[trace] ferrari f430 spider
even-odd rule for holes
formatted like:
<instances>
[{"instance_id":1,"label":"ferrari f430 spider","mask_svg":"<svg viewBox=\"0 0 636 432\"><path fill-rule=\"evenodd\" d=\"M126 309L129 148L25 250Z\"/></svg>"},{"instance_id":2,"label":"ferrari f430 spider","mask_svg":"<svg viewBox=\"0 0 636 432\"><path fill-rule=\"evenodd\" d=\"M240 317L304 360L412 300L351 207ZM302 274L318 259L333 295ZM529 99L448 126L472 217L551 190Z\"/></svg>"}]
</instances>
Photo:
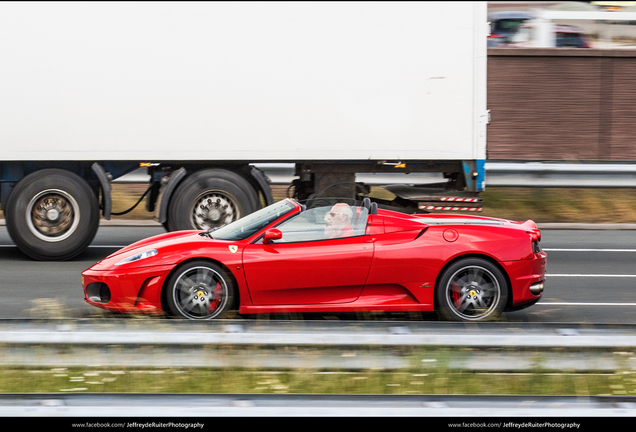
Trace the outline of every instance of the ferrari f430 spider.
<instances>
[{"instance_id":1,"label":"ferrari f430 spider","mask_svg":"<svg viewBox=\"0 0 636 432\"><path fill-rule=\"evenodd\" d=\"M538 246L542 235L533 221L520 222L484 217L434 214L412 215L379 209L367 199L359 205L323 200L307 206L287 198L223 227L208 231L182 231L167 233L137 242L114 253L82 273L85 299L89 304L111 311L130 313L165 313L178 317L201 320L220 318L231 309L241 314L303 312L435 311L441 319L470 321L493 320L505 311L526 307L540 300L543 291L547 254Z\"/></svg>"}]
</instances>

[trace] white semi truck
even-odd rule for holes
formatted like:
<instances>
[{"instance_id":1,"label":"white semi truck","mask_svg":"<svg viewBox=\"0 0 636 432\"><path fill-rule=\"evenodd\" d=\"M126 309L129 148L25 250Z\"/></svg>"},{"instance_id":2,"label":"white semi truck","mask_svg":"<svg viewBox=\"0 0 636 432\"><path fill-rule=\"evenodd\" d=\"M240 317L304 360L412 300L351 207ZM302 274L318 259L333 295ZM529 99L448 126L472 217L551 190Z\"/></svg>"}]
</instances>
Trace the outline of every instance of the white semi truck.
<instances>
[{"instance_id":1,"label":"white semi truck","mask_svg":"<svg viewBox=\"0 0 636 432\"><path fill-rule=\"evenodd\" d=\"M92 241L101 218L111 218L111 181L141 166L147 166L150 180L146 206L168 230L210 228L230 222L273 201L267 178L253 163L295 163L294 196L359 194L361 185L347 189L357 173L410 172L444 173L439 184L394 186L395 202L381 204L417 211L419 201L447 197L475 197L483 187L488 113L486 105L487 9L486 2L187 2L0 2L0 199L9 233L18 247L34 259L68 259L81 253Z\"/></svg>"}]
</instances>

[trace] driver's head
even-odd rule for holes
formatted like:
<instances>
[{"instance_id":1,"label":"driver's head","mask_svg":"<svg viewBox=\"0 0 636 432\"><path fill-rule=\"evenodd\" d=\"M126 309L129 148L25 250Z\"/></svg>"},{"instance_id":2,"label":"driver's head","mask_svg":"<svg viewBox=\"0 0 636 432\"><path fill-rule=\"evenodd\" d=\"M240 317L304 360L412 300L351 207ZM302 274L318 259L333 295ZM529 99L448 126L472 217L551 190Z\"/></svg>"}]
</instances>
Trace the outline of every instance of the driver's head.
<instances>
[{"instance_id":1,"label":"driver's head","mask_svg":"<svg viewBox=\"0 0 636 432\"><path fill-rule=\"evenodd\" d=\"M327 228L332 228L338 230L343 228L351 224L352 215L352 211L349 205L345 203L338 203L333 206L330 211L326 214L324 219L327 225Z\"/></svg>"}]
</instances>

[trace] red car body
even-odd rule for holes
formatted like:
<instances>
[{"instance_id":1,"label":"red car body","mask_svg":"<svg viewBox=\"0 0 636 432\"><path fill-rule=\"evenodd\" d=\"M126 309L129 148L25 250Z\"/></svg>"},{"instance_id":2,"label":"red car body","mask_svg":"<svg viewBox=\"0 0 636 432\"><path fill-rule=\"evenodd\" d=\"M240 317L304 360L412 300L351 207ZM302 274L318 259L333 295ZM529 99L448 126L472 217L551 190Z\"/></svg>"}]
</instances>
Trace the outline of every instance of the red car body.
<instances>
[{"instance_id":1,"label":"red car body","mask_svg":"<svg viewBox=\"0 0 636 432\"><path fill-rule=\"evenodd\" d=\"M547 256L539 247L540 233L533 221L519 222L474 216L438 215L408 215L386 210L368 211L363 208L365 218L357 235L345 238L306 240L292 236L304 235L301 231L285 232L285 221L299 221L305 207L291 200L272 205L287 206L280 218L273 215L243 240L213 239L203 231L182 231L163 234L137 242L107 257L82 273L86 302L109 311L132 313L165 313L203 319L223 316L214 312L223 303L224 312L232 306L242 314L286 312L414 311L438 311L446 319L477 320L494 318L502 311L520 308L536 303L542 294ZM199 313L198 295L210 313ZM479 297L482 292L491 292L490 299ZM203 276L204 268L212 269L209 276ZM292 240L284 243L285 235Z\"/></svg>"}]
</instances>

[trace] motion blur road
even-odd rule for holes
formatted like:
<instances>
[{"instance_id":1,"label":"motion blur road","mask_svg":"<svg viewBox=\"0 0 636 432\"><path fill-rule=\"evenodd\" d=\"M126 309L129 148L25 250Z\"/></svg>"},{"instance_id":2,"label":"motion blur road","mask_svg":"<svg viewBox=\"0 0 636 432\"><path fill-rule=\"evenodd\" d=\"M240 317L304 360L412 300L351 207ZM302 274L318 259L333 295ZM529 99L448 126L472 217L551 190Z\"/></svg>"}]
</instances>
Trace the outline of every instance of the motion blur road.
<instances>
[{"instance_id":1,"label":"motion blur road","mask_svg":"<svg viewBox=\"0 0 636 432\"><path fill-rule=\"evenodd\" d=\"M569 230L543 229L541 245L548 253L547 280L543 299L537 304L524 310L506 314L504 318L516 322L561 322L603 324L636 324L636 313L636 230ZM15 318L80 318L114 316L84 303L80 277L82 271L119 248L141 239L164 232L162 227L101 226L91 246L86 252L74 260L63 262L38 262L25 257L13 244L4 225L0 227L0 319ZM436 320L435 314L424 314L423 320Z\"/></svg>"}]
</instances>

